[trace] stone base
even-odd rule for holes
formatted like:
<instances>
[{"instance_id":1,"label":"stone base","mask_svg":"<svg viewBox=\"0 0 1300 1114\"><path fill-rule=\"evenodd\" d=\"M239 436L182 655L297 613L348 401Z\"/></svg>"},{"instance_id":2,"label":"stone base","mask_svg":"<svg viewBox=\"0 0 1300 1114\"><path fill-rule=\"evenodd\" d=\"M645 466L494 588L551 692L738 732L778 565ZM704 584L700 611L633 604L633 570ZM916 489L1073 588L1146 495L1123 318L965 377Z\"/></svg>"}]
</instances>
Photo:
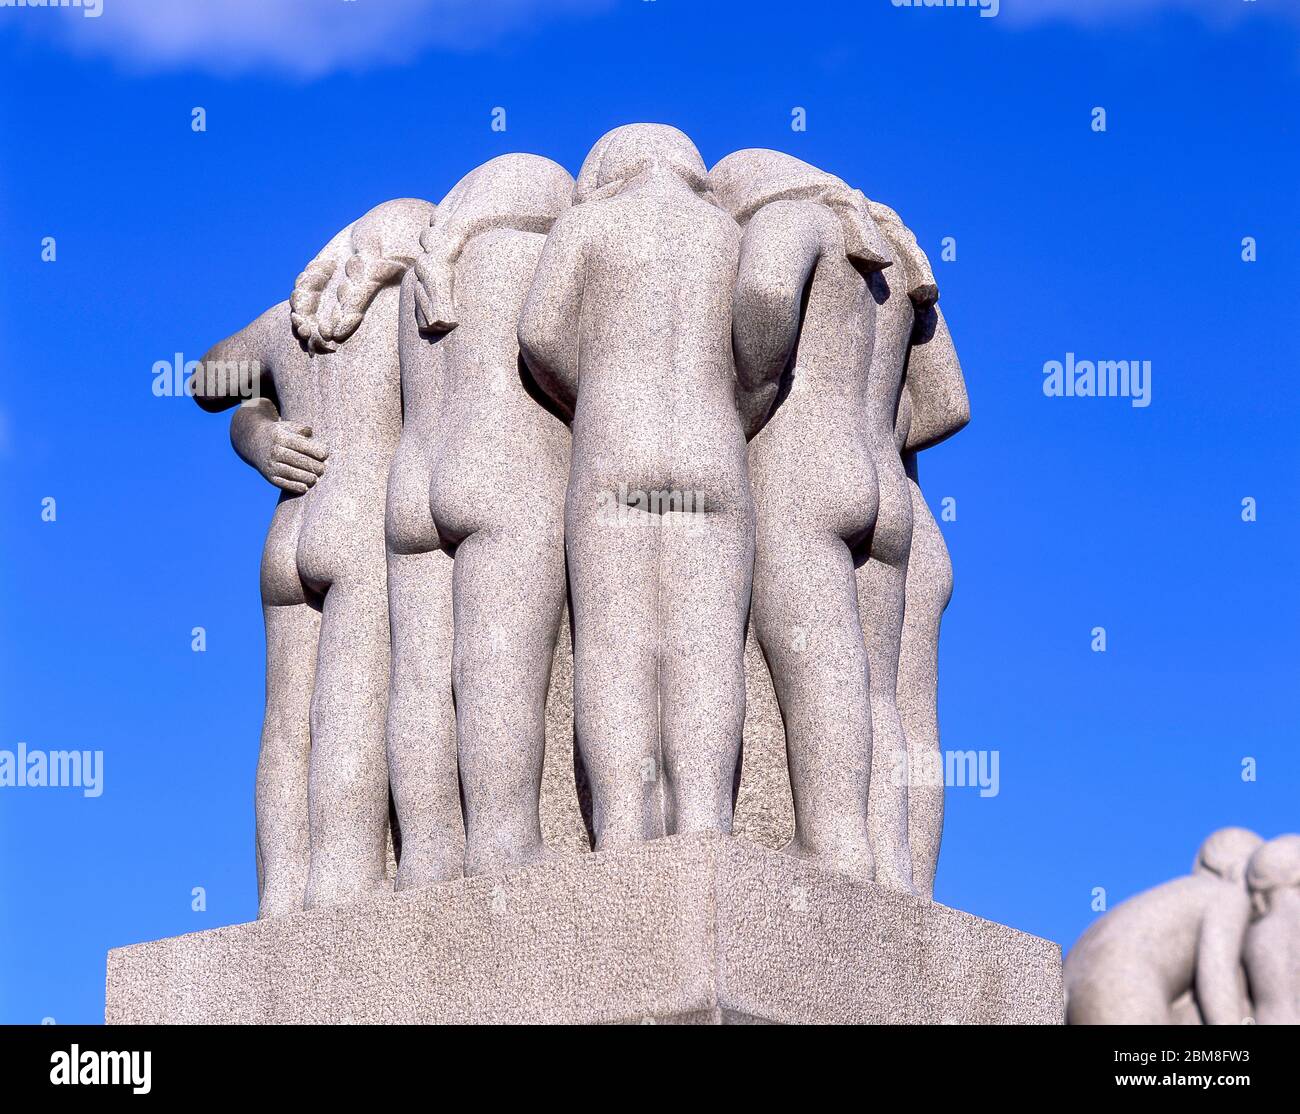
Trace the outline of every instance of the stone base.
<instances>
[{"instance_id":1,"label":"stone base","mask_svg":"<svg viewBox=\"0 0 1300 1114\"><path fill-rule=\"evenodd\" d=\"M1064 1009L1058 945L942 906L819 870L792 858L724 836L673 836L629 849L559 859L502 877L479 877L327 909L115 949L108 956L106 1020L110 1023L723 1023L1061 1023Z\"/></svg>"}]
</instances>

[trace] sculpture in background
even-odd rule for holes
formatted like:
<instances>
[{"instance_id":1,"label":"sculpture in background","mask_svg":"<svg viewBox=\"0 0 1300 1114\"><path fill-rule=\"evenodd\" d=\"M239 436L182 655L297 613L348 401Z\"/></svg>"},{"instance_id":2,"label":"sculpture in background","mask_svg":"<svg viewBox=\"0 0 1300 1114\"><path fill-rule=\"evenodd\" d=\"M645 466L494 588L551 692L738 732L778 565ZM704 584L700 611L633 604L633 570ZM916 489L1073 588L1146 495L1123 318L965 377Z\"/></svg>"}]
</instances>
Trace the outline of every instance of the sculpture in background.
<instances>
[{"instance_id":1,"label":"sculpture in background","mask_svg":"<svg viewBox=\"0 0 1300 1114\"><path fill-rule=\"evenodd\" d=\"M1252 923L1247 932L1242 956L1250 994L1253 1000L1255 1022L1262 1024L1300 1024L1300 835L1288 834L1273 839L1256 850L1247 867L1246 880L1252 903Z\"/></svg>"},{"instance_id":2,"label":"sculpture in background","mask_svg":"<svg viewBox=\"0 0 1300 1114\"><path fill-rule=\"evenodd\" d=\"M1296 959L1300 952L1300 836L1286 835L1267 843L1247 829L1226 828L1213 833L1200 848L1192 873L1130 898L1102 916L1085 931L1066 958L1064 966L1068 1024L1271 1023L1295 1019L1297 1004Z\"/></svg>"}]
</instances>

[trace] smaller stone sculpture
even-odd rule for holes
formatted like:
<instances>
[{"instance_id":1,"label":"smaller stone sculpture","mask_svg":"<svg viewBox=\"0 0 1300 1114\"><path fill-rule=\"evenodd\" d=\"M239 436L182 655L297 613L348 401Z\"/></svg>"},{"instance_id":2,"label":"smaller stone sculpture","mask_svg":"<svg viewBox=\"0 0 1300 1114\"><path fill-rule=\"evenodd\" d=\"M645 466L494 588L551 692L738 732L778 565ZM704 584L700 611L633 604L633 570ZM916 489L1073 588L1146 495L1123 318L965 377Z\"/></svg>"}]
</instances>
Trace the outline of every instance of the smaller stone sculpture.
<instances>
[{"instance_id":1,"label":"smaller stone sculpture","mask_svg":"<svg viewBox=\"0 0 1300 1114\"><path fill-rule=\"evenodd\" d=\"M1206 1024L1241 1024L1251 1013L1240 959L1252 913L1245 883L1247 864L1263 841L1256 833L1240 828L1226 828L1213 833L1200 848L1192 874L1155 887L1116 906L1087 929L1066 958L1064 967L1068 1024L1171 1024L1192 1007L1184 999L1190 991L1196 1008Z\"/></svg>"},{"instance_id":2,"label":"smaller stone sculpture","mask_svg":"<svg viewBox=\"0 0 1300 1114\"><path fill-rule=\"evenodd\" d=\"M1246 883L1249 890L1255 919L1247 932L1242 955L1256 1022L1260 1024L1300 1024L1300 834L1287 834L1265 843L1252 856L1246 870Z\"/></svg>"},{"instance_id":3,"label":"smaller stone sculpture","mask_svg":"<svg viewBox=\"0 0 1300 1114\"><path fill-rule=\"evenodd\" d=\"M569 433L562 419L540 404L544 398L520 363L517 323L550 227L570 203L574 179L558 164L536 155L509 153L478 167L455 187L423 234L413 290L417 318L441 351L439 363L445 379L440 416L430 448L429 505L442 547L454 553L452 678L455 701L459 779L464 801L466 876L513 869L545 857L539 810L546 728L545 707L555 643L565 605L564 496L569 470Z\"/></svg>"}]
</instances>

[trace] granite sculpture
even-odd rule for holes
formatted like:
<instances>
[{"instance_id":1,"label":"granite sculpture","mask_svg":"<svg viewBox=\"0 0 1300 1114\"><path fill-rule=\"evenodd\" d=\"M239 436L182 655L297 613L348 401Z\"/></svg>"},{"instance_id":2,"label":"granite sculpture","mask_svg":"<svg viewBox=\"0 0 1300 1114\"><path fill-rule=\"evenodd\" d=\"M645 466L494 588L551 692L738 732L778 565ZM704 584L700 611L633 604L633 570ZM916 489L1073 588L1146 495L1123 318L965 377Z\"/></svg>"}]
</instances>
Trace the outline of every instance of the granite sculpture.
<instances>
[{"instance_id":1,"label":"granite sculpture","mask_svg":"<svg viewBox=\"0 0 1300 1114\"><path fill-rule=\"evenodd\" d=\"M903 621L897 667L896 703L906 744L908 843L911 855L913 885L919 894L932 899L942 836L944 809L944 759L938 724L938 655L941 621L953 592L952 564L943 536L920 488L918 455L963 429L970 419L969 403L960 363L941 308L935 302L919 316L910 341L895 428L895 440L907 478L913 525L907 562Z\"/></svg>"},{"instance_id":2,"label":"granite sculpture","mask_svg":"<svg viewBox=\"0 0 1300 1114\"><path fill-rule=\"evenodd\" d=\"M464 802L464 875L510 870L545 857L539 809L545 740L545 706L555 645L565 605L564 492L569 474L569 432L563 420L542 404L520 364L517 326L549 229L569 206L574 181L560 165L538 156L511 154L494 159L468 174L442 203L423 236L408 293L414 296L414 315L402 307L403 354L421 343L410 335L413 323L434 339L422 357L433 359L444 376L436 432L429 448L425 502L442 548L453 553L451 678L455 704L456 764L438 763L439 834L459 815L453 798L457 771ZM404 832L434 815L399 807ZM447 873L400 875L399 885L424 884L447 877ZM405 737L390 741L390 761L404 762ZM420 778L419 769L403 771L406 778Z\"/></svg>"},{"instance_id":3,"label":"granite sculpture","mask_svg":"<svg viewBox=\"0 0 1300 1114\"><path fill-rule=\"evenodd\" d=\"M401 426L396 318L399 280L414 260L431 207L424 201L404 199L381 204L334 236L297 279L291 297L206 353L191 387L200 406L216 412L241 403L231 422L231 436L237 452L282 491L268 531L260 573L267 642L266 707L257 776L257 845L261 879L259 915L270 916L354 900L385 886L389 788L384 738L389 672L389 631L384 554L384 507L389 465ZM257 370L246 384L223 372L240 361Z\"/></svg>"},{"instance_id":4,"label":"granite sculpture","mask_svg":"<svg viewBox=\"0 0 1300 1114\"><path fill-rule=\"evenodd\" d=\"M1192 1024L1294 1023L1300 996L1300 835L1285 835L1266 843L1256 833L1237 827L1214 832L1200 848L1192 873L1132 897L1103 915L1086 930L1065 959L1064 970L1069 1024Z\"/></svg>"},{"instance_id":5,"label":"granite sculpture","mask_svg":"<svg viewBox=\"0 0 1300 1114\"><path fill-rule=\"evenodd\" d=\"M1242 957L1249 993L1254 1005L1254 1020L1260 1024L1300 1024L1300 834L1287 834L1272 840L1257 849L1246 867L1246 883L1252 903L1252 920L1243 945Z\"/></svg>"},{"instance_id":6,"label":"granite sculpture","mask_svg":"<svg viewBox=\"0 0 1300 1114\"><path fill-rule=\"evenodd\" d=\"M374 890L410 890L465 876L512 873L562 851L611 849L671 835L731 834L749 771L766 765L762 810L794 817L780 845L824 870L930 898L942 821L942 783L909 777L909 766L938 755L936 677L939 620L952 589L947 551L917 486L916 454L961 429L969 415L964 384L927 259L897 214L837 177L779 151L740 150L708 170L689 137L665 124L616 127L593 146L577 178L541 155L505 154L471 171L437 204L409 199L383 204L337 234L299 277L292 297L210 352L195 378L195 397L208 410L236 405L231 434L238 453L281 489L262 568L267 637L267 707L256 786L262 917L353 901ZM745 751L747 686L769 720L770 753ZM210 371L238 358L259 366L249 399ZM397 866L389 880L383 856L391 793Z\"/></svg>"},{"instance_id":7,"label":"granite sculpture","mask_svg":"<svg viewBox=\"0 0 1300 1114\"><path fill-rule=\"evenodd\" d=\"M572 415L573 445L565 508L565 536L573 622L575 731L591 784L592 820L597 851L674 832L729 832L744 710L743 646L753 561L753 520L742 424L736 407L731 339L731 293L741 237L734 221L707 198L705 166L690 140L676 128L630 124L600 140L579 176L577 202L551 229L519 322L520 349L538 382L564 413Z\"/></svg>"},{"instance_id":8,"label":"granite sculpture","mask_svg":"<svg viewBox=\"0 0 1300 1114\"><path fill-rule=\"evenodd\" d=\"M865 549L877 519L878 478L866 431L876 316L868 280L890 260L859 198L844 183L790 156L774 151L748 150L729 155L710 171L710 189L744 230L731 311L738 391L750 438L748 461L757 522L751 621L771 672L785 728L796 827L786 852L865 878L885 876L897 884L907 876L896 861L874 860L868 825L868 795L872 779L872 686L854 579L855 552Z\"/></svg>"}]
</instances>

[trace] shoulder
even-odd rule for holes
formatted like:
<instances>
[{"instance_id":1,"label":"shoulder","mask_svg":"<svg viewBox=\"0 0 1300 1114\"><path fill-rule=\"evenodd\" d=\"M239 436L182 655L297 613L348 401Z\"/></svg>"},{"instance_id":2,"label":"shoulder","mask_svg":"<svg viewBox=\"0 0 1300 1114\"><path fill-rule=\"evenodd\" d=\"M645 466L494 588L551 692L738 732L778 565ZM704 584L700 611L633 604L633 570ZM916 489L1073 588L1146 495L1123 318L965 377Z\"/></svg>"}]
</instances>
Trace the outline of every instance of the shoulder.
<instances>
[{"instance_id":1,"label":"shoulder","mask_svg":"<svg viewBox=\"0 0 1300 1114\"><path fill-rule=\"evenodd\" d=\"M815 241L824 248L844 250L844 233L838 218L828 207L818 202L798 200L782 200L772 202L764 206L749 220L744 233L746 242L762 239L786 243Z\"/></svg>"}]
</instances>

